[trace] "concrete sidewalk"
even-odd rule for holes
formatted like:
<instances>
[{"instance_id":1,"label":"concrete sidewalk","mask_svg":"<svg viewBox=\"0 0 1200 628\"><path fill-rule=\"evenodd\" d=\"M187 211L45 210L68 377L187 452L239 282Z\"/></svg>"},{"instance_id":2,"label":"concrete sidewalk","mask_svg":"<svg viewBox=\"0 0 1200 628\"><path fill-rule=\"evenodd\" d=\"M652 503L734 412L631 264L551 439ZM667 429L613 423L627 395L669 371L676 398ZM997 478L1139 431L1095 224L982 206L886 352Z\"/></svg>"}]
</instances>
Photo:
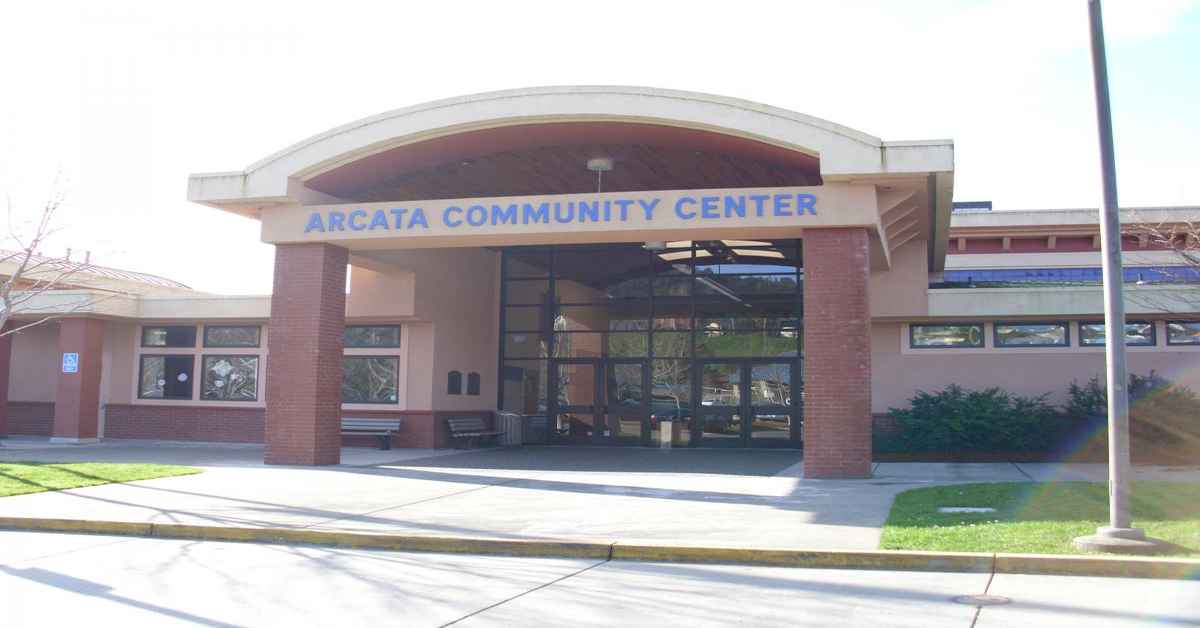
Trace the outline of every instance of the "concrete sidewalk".
<instances>
[{"instance_id":1,"label":"concrete sidewalk","mask_svg":"<svg viewBox=\"0 0 1200 628\"><path fill-rule=\"evenodd\" d=\"M203 466L205 474L0 498L0 516L55 518L346 531L506 539L540 539L610 543L679 543L777 548L874 549L894 495L907 489L940 484L1041 479L1104 479L1103 465L926 464L886 463L877 465L873 479L849 481L807 480L799 476L799 451L613 449L609 448L538 448L477 450L472 452L346 449L340 467L316 468L264 466L259 446L113 442L79 446L38 446L31 442L13 448L7 440L0 460L160 462ZM1194 481L1200 479L1197 470L1141 469L1148 477Z\"/></svg>"}]
</instances>

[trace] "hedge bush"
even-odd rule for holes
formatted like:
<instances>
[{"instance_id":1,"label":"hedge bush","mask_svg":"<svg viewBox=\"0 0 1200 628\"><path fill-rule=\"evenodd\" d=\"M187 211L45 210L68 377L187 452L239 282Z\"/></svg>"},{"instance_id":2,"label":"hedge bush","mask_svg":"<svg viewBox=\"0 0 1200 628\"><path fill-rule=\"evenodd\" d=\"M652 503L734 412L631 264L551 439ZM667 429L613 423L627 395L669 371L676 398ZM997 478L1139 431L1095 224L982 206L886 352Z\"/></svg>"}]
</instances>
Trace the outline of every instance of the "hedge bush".
<instances>
[{"instance_id":1,"label":"hedge bush","mask_svg":"<svg viewBox=\"0 0 1200 628\"><path fill-rule=\"evenodd\" d=\"M1028 397L1011 394L998 388L982 390L966 390L957 385L952 385L941 391L932 393L920 391L911 400L911 407L907 409L893 408L889 411L897 429L878 444L881 450L917 452L928 451L991 451L995 452L1044 451L1056 447L1066 429L1066 423L1054 407L1046 402L1047 395Z\"/></svg>"}]
</instances>

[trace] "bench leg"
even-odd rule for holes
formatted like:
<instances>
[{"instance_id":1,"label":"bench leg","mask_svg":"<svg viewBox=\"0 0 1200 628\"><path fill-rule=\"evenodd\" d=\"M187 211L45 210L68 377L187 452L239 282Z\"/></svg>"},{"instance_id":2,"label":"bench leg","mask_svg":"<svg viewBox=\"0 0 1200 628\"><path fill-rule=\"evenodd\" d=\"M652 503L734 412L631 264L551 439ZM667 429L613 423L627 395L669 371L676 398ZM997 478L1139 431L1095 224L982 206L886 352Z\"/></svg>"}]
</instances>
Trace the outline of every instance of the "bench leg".
<instances>
[{"instance_id":1,"label":"bench leg","mask_svg":"<svg viewBox=\"0 0 1200 628\"><path fill-rule=\"evenodd\" d=\"M391 434L379 435L380 441L380 450L391 450Z\"/></svg>"}]
</instances>

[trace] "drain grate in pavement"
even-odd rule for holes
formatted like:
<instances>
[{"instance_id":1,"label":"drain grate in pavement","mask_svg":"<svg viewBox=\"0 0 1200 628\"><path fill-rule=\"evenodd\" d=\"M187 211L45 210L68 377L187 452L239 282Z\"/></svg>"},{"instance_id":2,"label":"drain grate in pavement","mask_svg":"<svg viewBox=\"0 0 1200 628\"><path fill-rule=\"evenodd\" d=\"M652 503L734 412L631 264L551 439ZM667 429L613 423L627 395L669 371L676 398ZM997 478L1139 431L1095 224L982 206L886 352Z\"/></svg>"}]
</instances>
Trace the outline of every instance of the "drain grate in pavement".
<instances>
[{"instance_id":1,"label":"drain grate in pavement","mask_svg":"<svg viewBox=\"0 0 1200 628\"><path fill-rule=\"evenodd\" d=\"M1008 604L1012 602L1011 598L995 595L982 594L980 595L965 595L952 598L953 602L966 605L979 606L991 606Z\"/></svg>"}]
</instances>

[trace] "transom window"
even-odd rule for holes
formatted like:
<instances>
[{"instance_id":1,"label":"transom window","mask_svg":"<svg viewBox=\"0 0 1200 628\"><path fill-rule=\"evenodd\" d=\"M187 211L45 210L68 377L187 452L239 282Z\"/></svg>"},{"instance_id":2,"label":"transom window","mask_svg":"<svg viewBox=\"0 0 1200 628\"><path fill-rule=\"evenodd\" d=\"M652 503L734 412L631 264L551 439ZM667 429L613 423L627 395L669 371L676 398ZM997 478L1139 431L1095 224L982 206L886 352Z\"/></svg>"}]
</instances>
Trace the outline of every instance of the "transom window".
<instances>
[{"instance_id":1,"label":"transom window","mask_svg":"<svg viewBox=\"0 0 1200 628\"><path fill-rule=\"evenodd\" d=\"M1167 324L1167 339L1169 345L1200 345L1200 322L1194 321L1169 321Z\"/></svg>"},{"instance_id":2,"label":"transom window","mask_svg":"<svg viewBox=\"0 0 1200 628\"><path fill-rule=\"evenodd\" d=\"M254 326L205 325L204 330L204 347L238 348L255 348L260 346L261 338L261 326Z\"/></svg>"},{"instance_id":3,"label":"transom window","mask_svg":"<svg viewBox=\"0 0 1200 628\"><path fill-rule=\"evenodd\" d=\"M193 348L196 344L197 331L194 325L183 326L173 325L169 326L146 326L142 328L141 347Z\"/></svg>"},{"instance_id":4,"label":"transom window","mask_svg":"<svg viewBox=\"0 0 1200 628\"><path fill-rule=\"evenodd\" d=\"M393 348L400 346L400 325L355 325L345 327L344 344L346 348L378 348L382 347Z\"/></svg>"}]
</instances>

